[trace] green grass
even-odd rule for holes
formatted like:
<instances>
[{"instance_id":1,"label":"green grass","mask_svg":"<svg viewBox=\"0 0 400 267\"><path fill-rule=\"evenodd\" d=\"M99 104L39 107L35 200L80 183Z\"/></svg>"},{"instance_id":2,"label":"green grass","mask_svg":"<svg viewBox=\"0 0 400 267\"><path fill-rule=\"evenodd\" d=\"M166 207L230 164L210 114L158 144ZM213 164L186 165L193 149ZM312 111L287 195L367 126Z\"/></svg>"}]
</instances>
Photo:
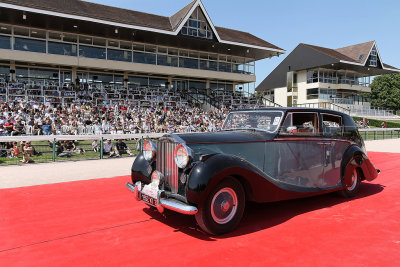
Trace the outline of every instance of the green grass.
<instances>
[{"instance_id":1,"label":"green grass","mask_svg":"<svg viewBox=\"0 0 400 267\"><path fill-rule=\"evenodd\" d=\"M73 153L71 157L60 157L56 156L54 161L74 161L79 160L100 159L100 152L94 152L91 146L92 140L88 141L82 141L76 142L77 148L81 148L85 150L85 153L79 154ZM49 146L48 142L42 141L37 142L32 142L32 147L33 145L36 151L41 153L41 155L31 157L36 163L51 162L53 161L53 154L52 147ZM0 166L7 165L24 164L21 162L22 158L22 154L16 158L0 157ZM134 154L136 155L139 153L135 150L136 140L127 140L125 142ZM124 157L130 156L126 154L121 155ZM98 143L100 147L100 142L98 142Z\"/></svg>"},{"instance_id":2,"label":"green grass","mask_svg":"<svg viewBox=\"0 0 400 267\"><path fill-rule=\"evenodd\" d=\"M381 128L382 122L385 122L386 126L386 128L400 128L400 121L390 121L380 120L372 119L368 119L369 123L369 126L372 128ZM353 118L355 122L362 121L363 121L363 118L361 117L353 117Z\"/></svg>"}]
</instances>

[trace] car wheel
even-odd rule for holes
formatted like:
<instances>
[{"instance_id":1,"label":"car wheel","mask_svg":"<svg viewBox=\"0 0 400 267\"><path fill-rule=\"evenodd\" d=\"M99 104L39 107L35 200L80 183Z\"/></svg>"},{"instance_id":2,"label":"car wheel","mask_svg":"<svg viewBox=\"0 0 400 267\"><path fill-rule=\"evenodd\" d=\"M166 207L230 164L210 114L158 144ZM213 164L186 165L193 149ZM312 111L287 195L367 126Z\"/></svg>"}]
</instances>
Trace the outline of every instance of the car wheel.
<instances>
[{"instance_id":1,"label":"car wheel","mask_svg":"<svg viewBox=\"0 0 400 267\"><path fill-rule=\"evenodd\" d=\"M359 186L361 182L361 178L360 171L358 168L354 168L351 179L351 184L349 187L345 182L343 177L342 182L343 189L340 192L342 196L347 198L352 197L354 197L358 192Z\"/></svg>"},{"instance_id":2,"label":"car wheel","mask_svg":"<svg viewBox=\"0 0 400 267\"><path fill-rule=\"evenodd\" d=\"M230 177L225 179L214 188L207 197L203 204L199 207L199 211L195 216L197 222L202 229L206 232L213 235L218 235L230 232L236 228L240 221L243 215L245 207L245 192L240 182L236 179Z\"/></svg>"}]
</instances>

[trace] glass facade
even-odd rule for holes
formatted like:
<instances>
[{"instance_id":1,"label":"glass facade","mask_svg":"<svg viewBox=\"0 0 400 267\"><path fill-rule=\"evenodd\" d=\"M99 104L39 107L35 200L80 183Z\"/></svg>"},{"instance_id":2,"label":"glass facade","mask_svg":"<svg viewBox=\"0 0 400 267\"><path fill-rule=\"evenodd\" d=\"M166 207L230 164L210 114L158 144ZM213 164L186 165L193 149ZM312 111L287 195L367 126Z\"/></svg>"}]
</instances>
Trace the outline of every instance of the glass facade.
<instances>
[{"instance_id":1,"label":"glass facade","mask_svg":"<svg viewBox=\"0 0 400 267\"><path fill-rule=\"evenodd\" d=\"M49 41L48 44L48 53L51 54L61 55L72 56L77 56L77 45L64 43L52 42Z\"/></svg>"},{"instance_id":2,"label":"glass facade","mask_svg":"<svg viewBox=\"0 0 400 267\"><path fill-rule=\"evenodd\" d=\"M203 13L199 7L197 7L186 23L184 25L181 31L182 35L184 35L202 38L208 39L212 39L213 37L212 31L210 26L209 26Z\"/></svg>"},{"instance_id":3,"label":"glass facade","mask_svg":"<svg viewBox=\"0 0 400 267\"><path fill-rule=\"evenodd\" d=\"M16 37L15 39L14 37L14 49L16 50L25 51L42 53L46 53L46 41L30 39Z\"/></svg>"},{"instance_id":4,"label":"glass facade","mask_svg":"<svg viewBox=\"0 0 400 267\"><path fill-rule=\"evenodd\" d=\"M309 70L307 73L307 83L317 83L342 84L357 85L361 86L368 87L370 83L369 77L363 77L353 72L340 71L320 70Z\"/></svg>"},{"instance_id":5,"label":"glass facade","mask_svg":"<svg viewBox=\"0 0 400 267\"><path fill-rule=\"evenodd\" d=\"M10 37L8 36L0 36L0 49L11 49Z\"/></svg>"},{"instance_id":6,"label":"glass facade","mask_svg":"<svg viewBox=\"0 0 400 267\"><path fill-rule=\"evenodd\" d=\"M375 46L374 46L371 51L369 59L369 66L376 67L377 67L377 50Z\"/></svg>"},{"instance_id":7,"label":"glass facade","mask_svg":"<svg viewBox=\"0 0 400 267\"><path fill-rule=\"evenodd\" d=\"M110 60L120 61L131 62L132 60L132 52L130 51L123 50L107 49L107 59Z\"/></svg>"},{"instance_id":8,"label":"glass facade","mask_svg":"<svg viewBox=\"0 0 400 267\"><path fill-rule=\"evenodd\" d=\"M179 49L171 47L156 46L150 44L136 43L124 41L103 39L75 34L47 31L0 24L0 49L12 49L22 51L36 52L68 56L92 58L107 60L130 62L185 68L198 69L214 71L227 72L250 75L254 75L255 69L255 60L251 58L237 57ZM200 20L203 20L201 9L196 16L200 16Z\"/></svg>"},{"instance_id":9,"label":"glass facade","mask_svg":"<svg viewBox=\"0 0 400 267\"><path fill-rule=\"evenodd\" d=\"M100 59L106 59L106 49L97 47L87 46L80 45L79 48L79 56L82 57Z\"/></svg>"}]
</instances>

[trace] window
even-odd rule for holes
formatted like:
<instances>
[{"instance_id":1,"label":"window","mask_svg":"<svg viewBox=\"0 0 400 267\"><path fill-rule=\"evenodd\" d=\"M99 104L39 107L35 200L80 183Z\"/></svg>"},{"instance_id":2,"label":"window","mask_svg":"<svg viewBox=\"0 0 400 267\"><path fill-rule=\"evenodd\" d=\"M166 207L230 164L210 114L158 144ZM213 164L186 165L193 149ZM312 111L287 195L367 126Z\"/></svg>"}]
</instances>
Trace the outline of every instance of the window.
<instances>
[{"instance_id":1,"label":"window","mask_svg":"<svg viewBox=\"0 0 400 267\"><path fill-rule=\"evenodd\" d=\"M10 41L10 37L8 36L0 36L0 49L11 49Z\"/></svg>"},{"instance_id":2,"label":"window","mask_svg":"<svg viewBox=\"0 0 400 267\"><path fill-rule=\"evenodd\" d=\"M314 136L319 134L318 121L318 114L312 112L306 113L308 112L292 112L287 115L281 129L281 134L288 135Z\"/></svg>"},{"instance_id":3,"label":"window","mask_svg":"<svg viewBox=\"0 0 400 267\"><path fill-rule=\"evenodd\" d=\"M370 56L369 62L369 66L376 67L377 67L377 50L375 46L374 46L371 51Z\"/></svg>"},{"instance_id":4,"label":"window","mask_svg":"<svg viewBox=\"0 0 400 267\"><path fill-rule=\"evenodd\" d=\"M51 42L49 40L48 45L48 53L51 54L63 55L70 56L76 56L77 54L77 45L69 44L65 43Z\"/></svg>"},{"instance_id":5,"label":"window","mask_svg":"<svg viewBox=\"0 0 400 267\"><path fill-rule=\"evenodd\" d=\"M311 100L318 99L319 95L318 90L318 88L310 88L312 89L307 89L307 100Z\"/></svg>"},{"instance_id":6,"label":"window","mask_svg":"<svg viewBox=\"0 0 400 267\"><path fill-rule=\"evenodd\" d=\"M327 114L322 114L322 122L323 134L324 136L335 137L342 136L343 134L343 130L342 117L337 115Z\"/></svg>"},{"instance_id":7,"label":"window","mask_svg":"<svg viewBox=\"0 0 400 267\"><path fill-rule=\"evenodd\" d=\"M106 59L106 49L104 48L93 47L80 45L79 48L79 56L82 57L91 58L102 59Z\"/></svg>"},{"instance_id":8,"label":"window","mask_svg":"<svg viewBox=\"0 0 400 267\"><path fill-rule=\"evenodd\" d=\"M203 13L199 7L196 8L196 9L188 20L184 25L181 30L181 34L191 36L208 39L212 39L213 37L212 30L211 32L211 27L207 24L206 19Z\"/></svg>"},{"instance_id":9,"label":"window","mask_svg":"<svg viewBox=\"0 0 400 267\"><path fill-rule=\"evenodd\" d=\"M132 53L131 51L117 50L111 49L107 49L107 59L109 60L122 61L131 62L132 60Z\"/></svg>"},{"instance_id":10,"label":"window","mask_svg":"<svg viewBox=\"0 0 400 267\"><path fill-rule=\"evenodd\" d=\"M14 47L15 50L26 51L44 53L46 53L46 41L34 40L22 38L15 38L15 42Z\"/></svg>"}]
</instances>

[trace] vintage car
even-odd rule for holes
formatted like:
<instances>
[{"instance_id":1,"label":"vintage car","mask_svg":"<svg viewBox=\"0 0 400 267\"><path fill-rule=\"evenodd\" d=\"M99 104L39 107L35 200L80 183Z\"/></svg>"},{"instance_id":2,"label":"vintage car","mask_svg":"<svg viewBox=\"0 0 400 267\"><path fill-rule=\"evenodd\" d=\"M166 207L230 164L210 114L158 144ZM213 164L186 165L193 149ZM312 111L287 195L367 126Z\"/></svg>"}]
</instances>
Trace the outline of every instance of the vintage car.
<instances>
[{"instance_id":1,"label":"vintage car","mask_svg":"<svg viewBox=\"0 0 400 267\"><path fill-rule=\"evenodd\" d=\"M363 141L352 118L348 115L335 111L320 109L276 108L232 111L227 117L221 131L213 133L166 134L158 140L157 144L150 140L146 141L132 166L132 183L127 183L127 187L133 192L136 199L142 201L162 212L166 209L189 215L194 215L200 227L209 234L218 235L232 231L239 224L244 212L246 201L263 202L271 202L312 196L337 191L345 197L353 197L357 193L361 180L374 180L379 173L368 158Z\"/></svg>"}]
</instances>

